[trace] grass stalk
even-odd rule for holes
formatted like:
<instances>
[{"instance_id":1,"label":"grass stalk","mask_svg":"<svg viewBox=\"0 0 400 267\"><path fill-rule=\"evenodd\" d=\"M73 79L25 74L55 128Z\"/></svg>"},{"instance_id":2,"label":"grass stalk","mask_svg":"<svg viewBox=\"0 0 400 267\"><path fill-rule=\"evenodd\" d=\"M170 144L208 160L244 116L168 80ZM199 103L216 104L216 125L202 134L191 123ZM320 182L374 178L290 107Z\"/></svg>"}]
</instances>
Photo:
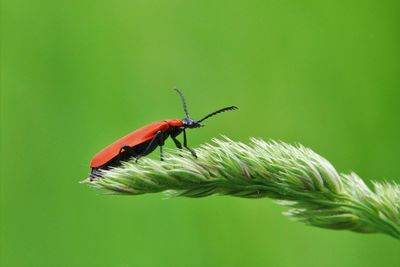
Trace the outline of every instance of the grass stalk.
<instances>
[{"instance_id":1,"label":"grass stalk","mask_svg":"<svg viewBox=\"0 0 400 267\"><path fill-rule=\"evenodd\" d=\"M356 173L344 174L340 173L325 159L306 147L299 145L294 146L281 142L270 141L268 142L252 137L249 144L233 141L227 138L213 140L212 144L205 144L196 149L199 159L195 159L186 151L168 150L163 161L143 158L137 163L133 160L126 162L120 167L102 172L102 177L91 181L87 178L83 182L95 188L114 194L138 195L148 193L164 192L169 196L180 196L197 198L215 195L227 195L245 198L261 198L266 197L278 200L279 204L288 206L289 210L284 214L296 220L314 226L331 229L355 231L361 233L383 233L399 239L400 235L400 185L388 182L382 183L374 182L371 190Z\"/></svg>"}]
</instances>

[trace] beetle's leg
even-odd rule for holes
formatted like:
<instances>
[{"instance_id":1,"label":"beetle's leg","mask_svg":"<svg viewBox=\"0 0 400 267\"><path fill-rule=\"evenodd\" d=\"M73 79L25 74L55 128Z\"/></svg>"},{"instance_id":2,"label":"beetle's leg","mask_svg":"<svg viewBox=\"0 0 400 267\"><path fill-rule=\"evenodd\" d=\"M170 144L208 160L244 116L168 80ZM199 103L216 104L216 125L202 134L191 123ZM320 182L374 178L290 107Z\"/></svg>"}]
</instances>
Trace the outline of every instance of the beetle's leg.
<instances>
[{"instance_id":1,"label":"beetle's leg","mask_svg":"<svg viewBox=\"0 0 400 267\"><path fill-rule=\"evenodd\" d=\"M176 136L171 136L171 137L173 140L176 146L179 150L182 150L182 145L180 141L176 139ZM179 155L182 157L182 156L180 153Z\"/></svg>"},{"instance_id":2,"label":"beetle's leg","mask_svg":"<svg viewBox=\"0 0 400 267\"><path fill-rule=\"evenodd\" d=\"M143 153L136 156L136 164L138 160L138 159L142 157L143 155L147 155L146 154L151 147L155 140L160 138L162 134L162 132L160 131L158 131L151 140L149 144L147 146L144 152Z\"/></svg>"},{"instance_id":3,"label":"beetle's leg","mask_svg":"<svg viewBox=\"0 0 400 267\"><path fill-rule=\"evenodd\" d=\"M183 129L184 138L184 142L183 146L188 149L195 158L197 158L197 156L194 150L193 150L187 146L187 138L185 129Z\"/></svg>"},{"instance_id":4,"label":"beetle's leg","mask_svg":"<svg viewBox=\"0 0 400 267\"><path fill-rule=\"evenodd\" d=\"M117 156L120 161L123 151L128 151L132 148L131 147L127 145L122 145L120 149Z\"/></svg>"},{"instance_id":5,"label":"beetle's leg","mask_svg":"<svg viewBox=\"0 0 400 267\"><path fill-rule=\"evenodd\" d=\"M179 140L176 139L176 137L172 137L171 135L171 137L173 140L175 144L178 149L182 149L182 145Z\"/></svg>"},{"instance_id":6,"label":"beetle's leg","mask_svg":"<svg viewBox=\"0 0 400 267\"><path fill-rule=\"evenodd\" d=\"M162 150L163 145L160 145L160 161L164 161L163 156L163 148Z\"/></svg>"},{"instance_id":7,"label":"beetle's leg","mask_svg":"<svg viewBox=\"0 0 400 267\"><path fill-rule=\"evenodd\" d=\"M121 147L118 154L119 156L123 151L124 149L126 151L130 149L130 146L126 145L125 145L121 146Z\"/></svg>"},{"instance_id":8,"label":"beetle's leg","mask_svg":"<svg viewBox=\"0 0 400 267\"><path fill-rule=\"evenodd\" d=\"M159 139L160 153L160 161L161 161L165 160L163 158L163 150L164 142L165 144L163 137L162 139L162 134L161 131L157 138Z\"/></svg>"}]
</instances>

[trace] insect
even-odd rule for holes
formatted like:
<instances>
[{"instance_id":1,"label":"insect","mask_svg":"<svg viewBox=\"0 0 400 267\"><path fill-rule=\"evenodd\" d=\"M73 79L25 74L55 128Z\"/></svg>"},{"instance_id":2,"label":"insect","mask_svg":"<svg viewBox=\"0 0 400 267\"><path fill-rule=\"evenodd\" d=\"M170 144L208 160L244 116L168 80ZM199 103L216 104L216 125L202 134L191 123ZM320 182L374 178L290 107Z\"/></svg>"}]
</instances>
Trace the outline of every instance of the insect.
<instances>
[{"instance_id":1,"label":"insect","mask_svg":"<svg viewBox=\"0 0 400 267\"><path fill-rule=\"evenodd\" d=\"M183 146L190 151L193 156L197 158L195 151L188 147L187 142L186 129L203 127L202 122L211 117L219 113L226 111L238 109L236 106L231 106L220 109L209 114L200 120L197 121L190 118L184 96L178 89L175 89L180 97L186 117L182 120L176 119L171 119L154 122L128 134L114 142L102 150L93 157L90 164L91 170L90 179L102 176L100 170L106 170L121 165L121 162L125 161L133 157L137 160L142 157L154 151L159 145L160 149L160 158L163 160L162 148L166 139L170 136L178 149L182 149L182 144L176 138L179 134L183 133Z\"/></svg>"}]
</instances>

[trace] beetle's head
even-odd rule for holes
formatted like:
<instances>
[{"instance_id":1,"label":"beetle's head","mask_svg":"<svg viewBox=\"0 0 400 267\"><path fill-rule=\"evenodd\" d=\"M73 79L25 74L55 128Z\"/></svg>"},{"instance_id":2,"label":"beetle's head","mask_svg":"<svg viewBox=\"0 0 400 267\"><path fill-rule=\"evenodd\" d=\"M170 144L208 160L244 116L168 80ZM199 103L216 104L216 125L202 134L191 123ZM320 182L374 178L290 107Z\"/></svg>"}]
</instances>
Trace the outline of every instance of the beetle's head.
<instances>
[{"instance_id":1,"label":"beetle's head","mask_svg":"<svg viewBox=\"0 0 400 267\"><path fill-rule=\"evenodd\" d=\"M225 111L239 109L235 106L231 106L220 109L207 115L203 118L200 120L196 121L190 118L187 108L185 100L183 95L176 87L175 89L178 93L180 95L183 106L186 116L183 120L182 118L183 127L186 128L196 128L203 127L204 125L200 123L212 116Z\"/></svg>"},{"instance_id":2,"label":"beetle's head","mask_svg":"<svg viewBox=\"0 0 400 267\"><path fill-rule=\"evenodd\" d=\"M183 127L188 128L199 128L205 126L203 125L199 122L192 119L188 117L187 117L183 119L182 118Z\"/></svg>"}]
</instances>

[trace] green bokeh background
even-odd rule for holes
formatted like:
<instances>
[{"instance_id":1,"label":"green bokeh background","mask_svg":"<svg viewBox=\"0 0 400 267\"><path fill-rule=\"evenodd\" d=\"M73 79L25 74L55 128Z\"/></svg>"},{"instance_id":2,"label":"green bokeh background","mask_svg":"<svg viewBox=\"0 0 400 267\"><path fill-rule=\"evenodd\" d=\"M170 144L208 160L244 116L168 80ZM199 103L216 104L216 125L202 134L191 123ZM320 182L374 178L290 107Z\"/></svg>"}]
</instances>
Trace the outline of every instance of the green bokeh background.
<instances>
[{"instance_id":1,"label":"green bokeh background","mask_svg":"<svg viewBox=\"0 0 400 267\"><path fill-rule=\"evenodd\" d=\"M173 267L194 266L398 266L400 259L400 242L384 235L368 235L314 228L290 221L280 214L286 209L267 199L255 200L221 197L164 200L162 194L133 197L106 196L77 183L89 173L88 164L92 155L118 137L155 120L183 117L178 96L170 89L178 85L185 93L191 113L195 119L225 105L237 105L241 110L218 116L207 122L207 127L189 131L189 142L193 147L221 134L236 140L246 140L251 136L278 139L292 143L299 142L310 147L331 161L341 172L355 171L368 181L385 179L400 182L399 171L400 132L399 1L271 1L175 1L75 1L37 1L3 0L1 12L1 205L0 266L32 266L169 266Z\"/></svg>"}]
</instances>

